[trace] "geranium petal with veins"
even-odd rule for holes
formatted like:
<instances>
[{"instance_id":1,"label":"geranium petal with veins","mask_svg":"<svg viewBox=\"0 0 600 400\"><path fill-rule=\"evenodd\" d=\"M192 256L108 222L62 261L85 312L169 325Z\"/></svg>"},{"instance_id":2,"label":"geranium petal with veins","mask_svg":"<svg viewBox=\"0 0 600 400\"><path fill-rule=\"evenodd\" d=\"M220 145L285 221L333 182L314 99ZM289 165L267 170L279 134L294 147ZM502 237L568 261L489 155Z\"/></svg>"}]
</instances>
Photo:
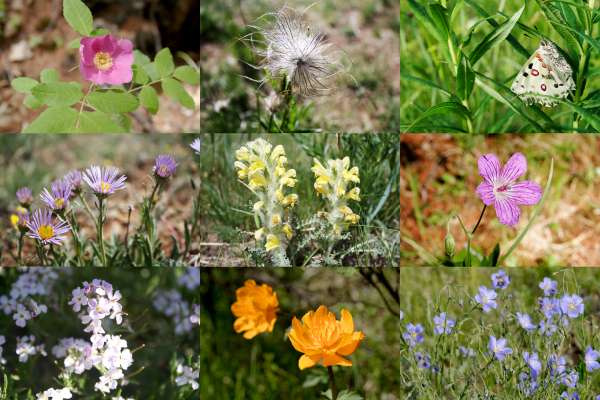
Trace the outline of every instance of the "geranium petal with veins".
<instances>
[{"instance_id":1,"label":"geranium petal with veins","mask_svg":"<svg viewBox=\"0 0 600 400\"><path fill-rule=\"evenodd\" d=\"M516 181L517 179L527 171L527 162L525 157L520 153L515 153L504 166L500 175L502 181L507 183Z\"/></svg>"},{"instance_id":2,"label":"geranium petal with veins","mask_svg":"<svg viewBox=\"0 0 600 400\"><path fill-rule=\"evenodd\" d=\"M500 223L510 226L515 226L518 222L521 211L516 205L509 200L506 199L496 198L494 205Z\"/></svg>"},{"instance_id":3,"label":"geranium petal with veins","mask_svg":"<svg viewBox=\"0 0 600 400\"><path fill-rule=\"evenodd\" d=\"M541 199L543 192L542 188L535 182L531 181L520 181L522 182L517 182L511 185L510 189L506 192L509 197L511 201L517 205L526 205L528 206L537 204Z\"/></svg>"},{"instance_id":4,"label":"geranium petal with veins","mask_svg":"<svg viewBox=\"0 0 600 400\"><path fill-rule=\"evenodd\" d=\"M484 178L487 183L492 184L500 174L500 165L498 160L496 156L492 153L486 155L479 158L478 162L480 175Z\"/></svg>"},{"instance_id":5,"label":"geranium petal with veins","mask_svg":"<svg viewBox=\"0 0 600 400\"><path fill-rule=\"evenodd\" d=\"M477 194L480 196L482 201L488 206L490 206L494 203L495 197L493 189L494 189L493 185L490 184L486 182L481 182L478 187L476 191L476 195Z\"/></svg>"}]
</instances>

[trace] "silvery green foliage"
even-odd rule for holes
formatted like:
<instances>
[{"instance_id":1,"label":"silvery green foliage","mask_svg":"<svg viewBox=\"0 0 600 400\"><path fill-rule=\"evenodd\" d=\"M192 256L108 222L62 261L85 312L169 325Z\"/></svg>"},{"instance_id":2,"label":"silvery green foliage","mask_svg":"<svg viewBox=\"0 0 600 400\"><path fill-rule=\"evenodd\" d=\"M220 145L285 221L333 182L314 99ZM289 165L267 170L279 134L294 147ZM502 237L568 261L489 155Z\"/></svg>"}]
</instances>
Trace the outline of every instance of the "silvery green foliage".
<instances>
[{"instance_id":1,"label":"silvery green foliage","mask_svg":"<svg viewBox=\"0 0 600 400\"><path fill-rule=\"evenodd\" d=\"M352 65L345 67L339 60L338 54L343 53L349 59L346 53L342 50L329 52L329 47L335 45L324 39L325 35L317 28L308 24L305 20L304 14L308 8L301 13L290 7L284 6L278 11L267 13L256 19L264 22L263 26L249 25L255 31L239 39L252 51L263 58L263 62L257 66L245 63L256 69L264 69L268 76L259 81L246 77L246 78L262 84L268 81L269 77L277 79L285 78L295 92L305 97L311 97L326 96L334 94L339 86L342 77L355 79L348 72ZM273 17L275 21L269 21L268 17Z\"/></svg>"}]
</instances>

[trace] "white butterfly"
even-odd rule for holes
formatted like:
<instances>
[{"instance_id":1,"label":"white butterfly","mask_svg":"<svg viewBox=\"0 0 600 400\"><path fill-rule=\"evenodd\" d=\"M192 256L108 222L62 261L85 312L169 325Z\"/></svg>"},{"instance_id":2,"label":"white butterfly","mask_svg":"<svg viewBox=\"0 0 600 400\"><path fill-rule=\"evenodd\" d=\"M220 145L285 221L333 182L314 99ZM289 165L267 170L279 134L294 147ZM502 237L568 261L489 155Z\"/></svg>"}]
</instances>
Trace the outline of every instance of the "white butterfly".
<instances>
[{"instance_id":1,"label":"white butterfly","mask_svg":"<svg viewBox=\"0 0 600 400\"><path fill-rule=\"evenodd\" d=\"M571 76L573 72L570 66L563 56L559 54L555 45L551 42L542 39L540 46L532 55L527 62L519 72L510 89L521 98L526 105L531 105L536 102L549 107L559 104L559 102L550 98L536 96L536 94L540 94L552 96L558 98L565 99L570 90L576 90L576 84Z\"/></svg>"}]
</instances>

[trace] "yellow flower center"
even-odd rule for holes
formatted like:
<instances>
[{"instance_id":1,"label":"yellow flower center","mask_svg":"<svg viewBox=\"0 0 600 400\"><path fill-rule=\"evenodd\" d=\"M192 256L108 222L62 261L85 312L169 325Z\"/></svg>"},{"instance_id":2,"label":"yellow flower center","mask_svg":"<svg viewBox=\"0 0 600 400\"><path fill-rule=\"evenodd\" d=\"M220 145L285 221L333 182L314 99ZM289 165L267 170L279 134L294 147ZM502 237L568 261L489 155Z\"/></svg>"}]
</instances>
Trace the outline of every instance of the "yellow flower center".
<instances>
[{"instance_id":1,"label":"yellow flower center","mask_svg":"<svg viewBox=\"0 0 600 400\"><path fill-rule=\"evenodd\" d=\"M112 59L108 53L98 52L94 58L94 65L98 68L102 70L106 70L112 67L113 63Z\"/></svg>"},{"instance_id":2,"label":"yellow flower center","mask_svg":"<svg viewBox=\"0 0 600 400\"><path fill-rule=\"evenodd\" d=\"M572 304L568 307L572 310L576 309L574 308L576 307Z\"/></svg>"},{"instance_id":3,"label":"yellow flower center","mask_svg":"<svg viewBox=\"0 0 600 400\"><path fill-rule=\"evenodd\" d=\"M158 175L164 176L162 175L166 175L167 171L167 168L163 166L160 169L160 174Z\"/></svg>"},{"instance_id":4,"label":"yellow flower center","mask_svg":"<svg viewBox=\"0 0 600 400\"><path fill-rule=\"evenodd\" d=\"M54 203L58 208L62 208L64 201L64 199L56 199L54 202Z\"/></svg>"},{"instance_id":5,"label":"yellow flower center","mask_svg":"<svg viewBox=\"0 0 600 400\"><path fill-rule=\"evenodd\" d=\"M54 235L54 231L52 227L48 226L40 226L38 230L38 233L41 238L45 240L47 240L53 237Z\"/></svg>"},{"instance_id":6,"label":"yellow flower center","mask_svg":"<svg viewBox=\"0 0 600 400\"><path fill-rule=\"evenodd\" d=\"M100 182L98 185L98 192L107 192L109 190L110 186L110 185L104 182Z\"/></svg>"}]
</instances>

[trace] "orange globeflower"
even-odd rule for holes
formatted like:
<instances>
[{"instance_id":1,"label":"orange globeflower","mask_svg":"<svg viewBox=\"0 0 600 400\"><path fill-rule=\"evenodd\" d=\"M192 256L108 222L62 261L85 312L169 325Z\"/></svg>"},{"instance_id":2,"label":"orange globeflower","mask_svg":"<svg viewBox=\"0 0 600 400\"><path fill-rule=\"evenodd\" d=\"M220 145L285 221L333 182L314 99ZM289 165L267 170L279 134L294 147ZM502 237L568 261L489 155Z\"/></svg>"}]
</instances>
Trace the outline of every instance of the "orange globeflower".
<instances>
[{"instance_id":1,"label":"orange globeflower","mask_svg":"<svg viewBox=\"0 0 600 400\"><path fill-rule=\"evenodd\" d=\"M262 332L272 332L276 319L276 312L279 311L279 303L276 294L271 287L265 284L261 286L257 286L254 280L247 280L244 287L237 289L236 293L237 301L231 306L231 310L235 317L239 317L234 323L234 328L237 333L245 331L243 338L250 339Z\"/></svg>"},{"instance_id":2,"label":"orange globeflower","mask_svg":"<svg viewBox=\"0 0 600 400\"><path fill-rule=\"evenodd\" d=\"M296 350L304 354L299 361L300 370L314 366L322 359L324 367L335 365L352 366L353 362L341 357L353 354L362 340L366 336L360 331L354 333L354 325L351 313L343 309L341 321L337 321L333 313L328 313L326 306L322 306L315 312L311 311L302 318L303 324L295 317L292 322L293 329L287 334Z\"/></svg>"}]
</instances>

